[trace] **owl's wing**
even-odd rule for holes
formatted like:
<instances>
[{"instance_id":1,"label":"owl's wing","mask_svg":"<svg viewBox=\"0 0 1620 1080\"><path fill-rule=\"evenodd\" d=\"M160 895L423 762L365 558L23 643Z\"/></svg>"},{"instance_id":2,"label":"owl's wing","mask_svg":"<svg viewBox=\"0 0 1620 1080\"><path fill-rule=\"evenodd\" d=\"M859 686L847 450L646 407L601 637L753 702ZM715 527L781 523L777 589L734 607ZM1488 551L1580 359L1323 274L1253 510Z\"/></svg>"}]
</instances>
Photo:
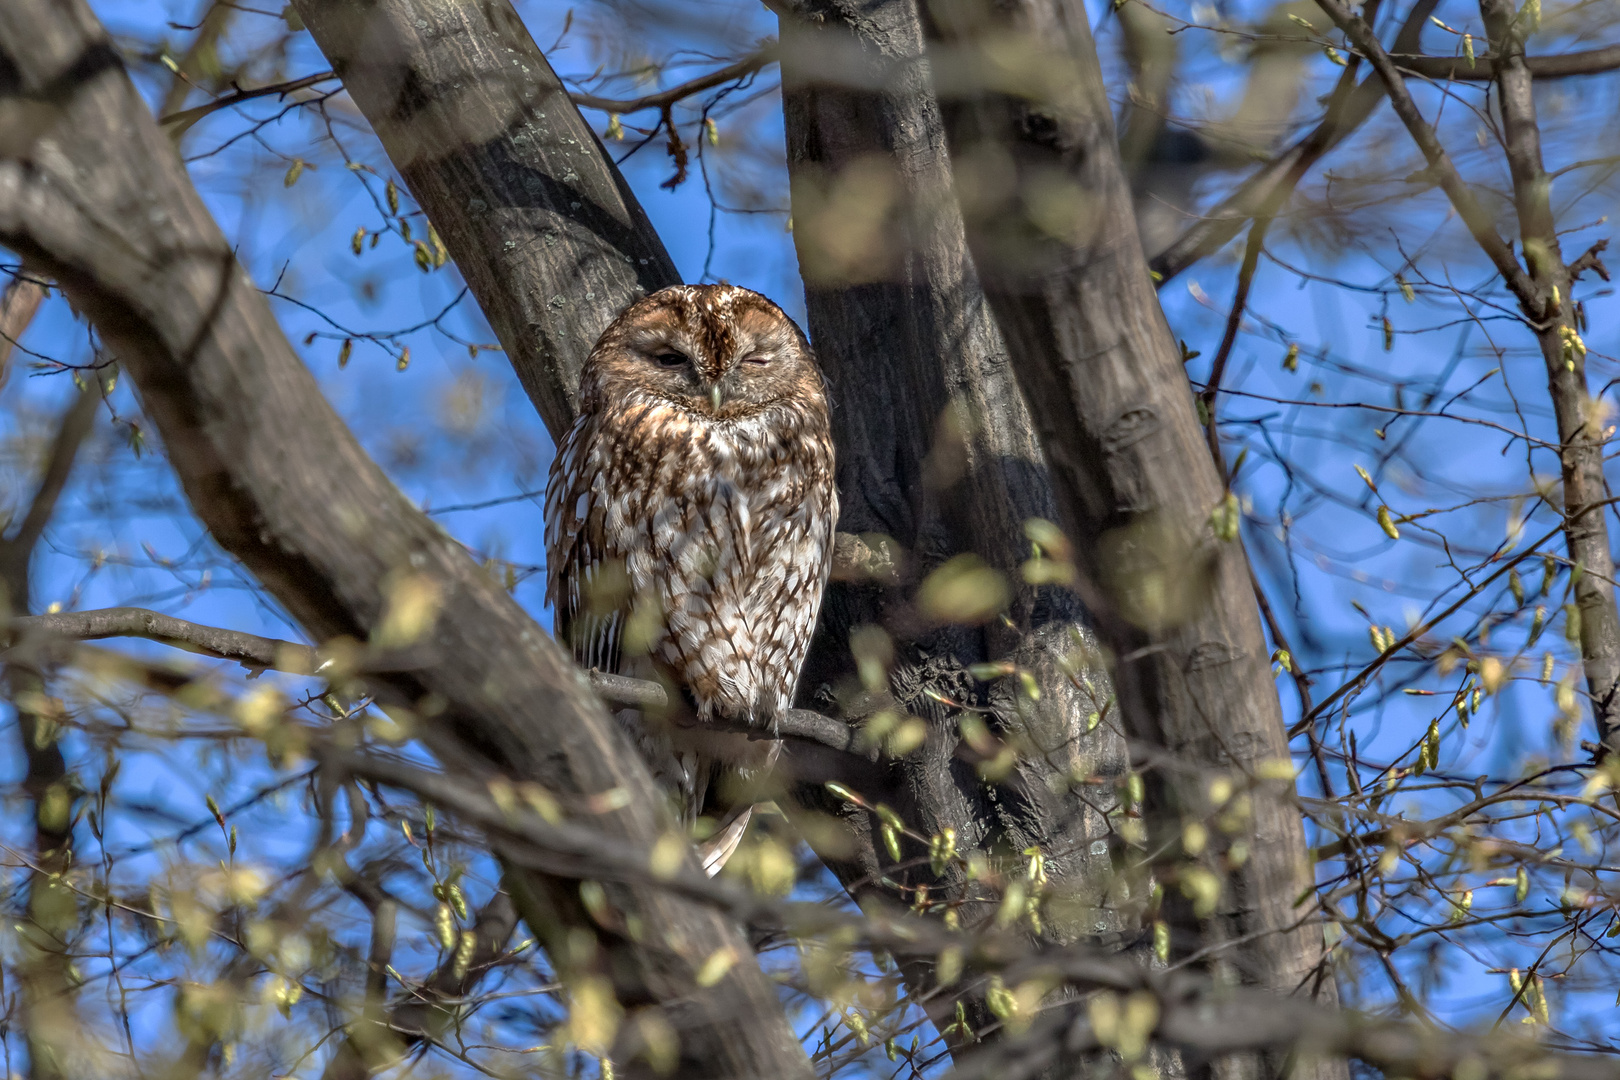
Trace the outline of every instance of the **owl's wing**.
<instances>
[{"instance_id":1,"label":"owl's wing","mask_svg":"<svg viewBox=\"0 0 1620 1080\"><path fill-rule=\"evenodd\" d=\"M566 435L551 466L545 503L547 566L547 600L553 606L556 636L570 645L577 661L585 668L617 673L621 660L621 640L626 611L617 606L605 611L589 602L604 573L622 573L622 554L610 550L606 537L606 513L597 492L591 459L592 421L583 415Z\"/></svg>"}]
</instances>

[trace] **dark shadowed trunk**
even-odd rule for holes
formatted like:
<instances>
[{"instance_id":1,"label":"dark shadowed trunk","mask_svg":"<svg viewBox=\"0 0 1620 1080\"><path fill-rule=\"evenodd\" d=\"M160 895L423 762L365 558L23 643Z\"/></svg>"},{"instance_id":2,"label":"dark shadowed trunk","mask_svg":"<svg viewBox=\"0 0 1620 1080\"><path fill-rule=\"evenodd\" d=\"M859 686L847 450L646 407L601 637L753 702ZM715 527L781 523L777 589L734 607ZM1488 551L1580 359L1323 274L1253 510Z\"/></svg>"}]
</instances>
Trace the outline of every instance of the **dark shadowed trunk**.
<instances>
[{"instance_id":1,"label":"dark shadowed trunk","mask_svg":"<svg viewBox=\"0 0 1620 1080\"><path fill-rule=\"evenodd\" d=\"M1199 426L1177 346L1155 296L1137 232L1085 9L1056 0L1021 0L1008 5L938 5L930 9L933 58L958 175L979 178L967 195L967 237L1050 464L1062 524L1076 542L1078 561L1097 598L1100 633L1114 654L1116 686L1127 730L1149 757L1150 848L1179 844L1182 822L1221 822L1221 799L1208 784L1215 776L1252 777L1263 763L1287 761L1288 747L1242 547L1215 534L1211 517L1226 493ZM1186 849L1166 904L1178 955L1206 947L1215 968L1270 988L1334 997L1333 979L1324 976L1320 928L1292 901L1313 886L1298 810L1276 787L1258 786L1249 821L1232 820L1208 850ZM1222 884L1221 895L1197 901L1200 868ZM1323 1077L1342 1075L1342 1063L1309 1066Z\"/></svg>"},{"instance_id":2,"label":"dark shadowed trunk","mask_svg":"<svg viewBox=\"0 0 1620 1080\"><path fill-rule=\"evenodd\" d=\"M832 389L844 531L885 537L898 546L901 571L896 582L834 583L826 599L821 628L800 692L808 703L862 722L885 699L864 694L851 657L851 637L881 626L896 640L888 688L906 712L928 720L928 742L893 767L889 793L876 793L927 835L955 829L961 846L1016 864L1033 847L1044 853L1053 888L1042 936L1057 941L1116 934L1123 928L1104 894L1112 875L1106 819L1125 760L1116 716L1108 715L1108 680L1096 667L1078 605L1068 591L1021 584L1020 566L1031 554L1024 523L1056 515L1040 447L967 253L951 183L941 118L930 87L915 6L908 0L873 3L806 3L780 10L784 99L796 242L805 279L810 333ZM1016 584L1008 622L936 629L921 624L907 600L919 581L951 558L974 554ZM925 866L898 868L875 841L878 823L851 807L851 825L866 841L855 858L828 863L851 890L906 901L917 885L928 885L936 899L958 901L973 894L955 867L938 879ZM930 694L988 710L990 732L1023 751L1017 769L1003 778L974 758L958 724L966 713ZM1017 677L980 682L967 669L991 661L1009 661L1034 676L1038 698L1025 694ZM933 1001L936 1019L954 1008L948 994ZM842 805L824 793L815 805L836 813ZM903 895L877 883L884 875L906 887Z\"/></svg>"}]
</instances>

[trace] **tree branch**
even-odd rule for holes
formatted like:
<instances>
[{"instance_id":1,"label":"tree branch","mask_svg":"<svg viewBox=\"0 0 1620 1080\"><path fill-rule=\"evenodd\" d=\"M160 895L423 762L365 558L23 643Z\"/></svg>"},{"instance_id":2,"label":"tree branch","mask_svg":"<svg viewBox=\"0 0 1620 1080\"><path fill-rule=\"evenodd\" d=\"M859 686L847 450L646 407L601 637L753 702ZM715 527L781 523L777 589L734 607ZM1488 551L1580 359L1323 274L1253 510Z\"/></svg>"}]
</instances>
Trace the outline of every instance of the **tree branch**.
<instances>
[{"instance_id":1,"label":"tree branch","mask_svg":"<svg viewBox=\"0 0 1620 1080\"><path fill-rule=\"evenodd\" d=\"M246 90L239 87L233 92L196 107L162 116L159 121L163 125L173 125L171 135L177 137L205 117L215 112L249 101L269 96L284 97L289 94L338 78L336 72L330 70L287 81Z\"/></svg>"},{"instance_id":2,"label":"tree branch","mask_svg":"<svg viewBox=\"0 0 1620 1080\"><path fill-rule=\"evenodd\" d=\"M1361 126L1385 96L1376 73L1350 89L1345 79L1354 74L1348 66L1329 103L1324 117L1313 130L1252 175L1217 206L1199 218L1149 263L1160 286L1199 260L1219 250L1240 231L1246 221L1257 216L1278 215L1297 184L1319 160ZM1440 0L1417 0L1398 33L1393 47L1397 52L1417 50L1423 28Z\"/></svg>"},{"instance_id":3,"label":"tree branch","mask_svg":"<svg viewBox=\"0 0 1620 1080\"><path fill-rule=\"evenodd\" d=\"M92 427L102 398L96 374L91 372L86 384L62 419L49 452L40 484L17 531L0 543L0 560L28 559L53 514L58 500L67 483L80 446Z\"/></svg>"},{"instance_id":4,"label":"tree branch","mask_svg":"<svg viewBox=\"0 0 1620 1080\"><path fill-rule=\"evenodd\" d=\"M665 110L684 99L712 88L743 78L760 70L777 59L776 43L772 40L748 56L716 70L673 87L634 99L611 99L577 91L570 92L569 97L579 107L620 114L625 114L651 109Z\"/></svg>"},{"instance_id":5,"label":"tree branch","mask_svg":"<svg viewBox=\"0 0 1620 1080\"><path fill-rule=\"evenodd\" d=\"M746 57L716 70L665 90L633 99L612 99L578 91L569 91L569 98L579 106L623 115L649 109L665 109L691 96L757 72L776 60L774 41ZM212 113L250 101L271 96L281 97L338 78L336 71L328 70L294 79L249 89L236 88L234 92L219 97L202 105L161 116L159 123L173 127L173 134L178 135Z\"/></svg>"},{"instance_id":6,"label":"tree branch","mask_svg":"<svg viewBox=\"0 0 1620 1080\"><path fill-rule=\"evenodd\" d=\"M1151 995L1157 1007L1149 1037L1203 1060L1254 1050L1270 1051L1280 1059L1356 1057L1392 1075L1427 1076L1481 1075L1497 1080L1530 1074L1550 1080L1618 1080L1620 1064L1607 1057L1553 1051L1511 1030L1486 1033L1447 1031L1408 1020L1379 1018L1262 990L1224 984L1189 969L1155 970L1090 944L1038 949L1024 936L997 931L992 920L960 931L948 931L939 921L847 913L812 903L764 899L725 880L683 872L666 880L666 886L746 921L797 936L843 933L848 941L888 951L898 959L933 958L951 946L976 957L987 970L1002 973L1008 986L1034 978L1084 991ZM329 767L409 791L501 838L506 857L519 864L601 880L654 880L650 850L638 850L568 821L548 823L518 802L506 807L472 781L365 754L334 749L323 751ZM1005 1080L1031 1076L1054 1064L1109 1046L1090 1025L1088 1007L1083 1003L1045 1011L1026 1033L993 1043L963 1060L952 1076Z\"/></svg>"},{"instance_id":7,"label":"tree branch","mask_svg":"<svg viewBox=\"0 0 1620 1080\"><path fill-rule=\"evenodd\" d=\"M1494 223L1460 175L1434 130L1423 118L1408 90L1398 67L1365 22L1338 0L1317 0L1318 5L1346 35L1359 53L1370 62L1381 80L1394 109L1424 156L1432 173L1471 233L1529 316L1538 320L1542 317L1534 286L1496 230Z\"/></svg>"},{"instance_id":8,"label":"tree branch","mask_svg":"<svg viewBox=\"0 0 1620 1080\"><path fill-rule=\"evenodd\" d=\"M28 277L19 275L12 280L0 298L0 388L6 383L9 373L9 363L14 347L32 321L47 294L46 286Z\"/></svg>"},{"instance_id":9,"label":"tree branch","mask_svg":"<svg viewBox=\"0 0 1620 1080\"><path fill-rule=\"evenodd\" d=\"M1404 50L1398 45L1390 51L1398 69L1427 78L1448 81L1490 81L1496 78L1496 57L1491 55L1478 56L1471 66L1464 57L1445 57L1402 54L1413 50ZM1604 73L1620 68L1620 44L1602 48L1566 54L1525 57L1526 69L1535 79L1556 79Z\"/></svg>"},{"instance_id":10,"label":"tree branch","mask_svg":"<svg viewBox=\"0 0 1620 1080\"><path fill-rule=\"evenodd\" d=\"M14 618L7 626L10 648L31 637L88 640L128 637L150 640L216 658L235 661L252 670L274 670L297 675L318 675L325 662L318 649L306 645L185 621L147 609L124 607L77 612L63 612ZM799 739L872 761L876 750L861 747L858 730L843 722L809 710L786 710L768 733L737 720L729 729L761 737ZM592 687L606 704L663 710L669 703L665 688L657 683L592 670L587 674ZM358 665L358 674L397 671L402 667L399 656L382 651Z\"/></svg>"}]
</instances>

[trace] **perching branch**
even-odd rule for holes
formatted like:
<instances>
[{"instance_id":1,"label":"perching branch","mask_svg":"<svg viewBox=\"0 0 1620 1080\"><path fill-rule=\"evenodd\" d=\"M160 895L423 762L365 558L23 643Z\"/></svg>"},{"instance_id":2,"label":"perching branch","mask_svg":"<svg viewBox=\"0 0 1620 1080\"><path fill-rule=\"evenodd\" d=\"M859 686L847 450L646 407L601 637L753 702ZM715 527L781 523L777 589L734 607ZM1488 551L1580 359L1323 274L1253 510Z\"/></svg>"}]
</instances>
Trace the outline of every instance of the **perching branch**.
<instances>
[{"instance_id":1,"label":"perching branch","mask_svg":"<svg viewBox=\"0 0 1620 1080\"><path fill-rule=\"evenodd\" d=\"M318 675L326 662L318 649L306 645L186 621L145 609L125 607L77 612L63 612L14 618L0 637L13 645L33 636L83 641L125 637L147 639L205 655L238 662L253 671L274 670L297 675ZM809 710L793 709L784 713L769 733L738 724L734 729L755 735L804 740L837 751L871 757L868 749L859 746L857 730L842 722ZM660 684L592 670L588 674L592 688L605 703L661 710L669 705L666 691ZM370 661L359 664L360 673L394 671L401 667L398 656L380 650Z\"/></svg>"}]
</instances>

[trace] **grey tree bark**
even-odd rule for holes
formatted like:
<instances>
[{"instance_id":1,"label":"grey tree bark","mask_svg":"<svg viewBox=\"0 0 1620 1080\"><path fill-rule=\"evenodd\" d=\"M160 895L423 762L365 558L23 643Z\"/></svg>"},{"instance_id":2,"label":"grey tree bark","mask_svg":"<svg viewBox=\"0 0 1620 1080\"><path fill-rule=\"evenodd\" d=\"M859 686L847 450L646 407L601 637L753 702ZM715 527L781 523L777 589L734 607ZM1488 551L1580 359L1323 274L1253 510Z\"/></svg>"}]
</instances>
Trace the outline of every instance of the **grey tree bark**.
<instances>
[{"instance_id":1,"label":"grey tree bark","mask_svg":"<svg viewBox=\"0 0 1620 1080\"><path fill-rule=\"evenodd\" d=\"M1113 652L1115 684L1128 734L1175 764L1155 771L1148 787L1154 842L1176 846L1182 820L1209 821L1218 814L1205 778L1218 773L1254 774L1261 761L1287 759L1288 747L1242 547L1214 536L1210 513L1223 503L1224 485L1202 437L1179 353L1149 280L1085 10L1059 0L1019 0L999 5L935 5L926 10L936 82L941 88L957 177L1009 177L1002 185L980 182L965 194L968 241L1047 455L1062 523L1074 539L1084 576L1093 583L1101 636ZM1217 971L1286 993L1302 990L1335 1001L1332 977L1324 977L1320 929L1302 923L1292 901L1313 886L1298 809L1274 789L1256 791L1249 825L1198 857L1225 885L1210 920L1179 904L1166 905L1179 924L1198 933L1175 941L1177 954L1208 948ZM1324 1078L1344 1075L1342 1062L1298 1066ZM1235 1059L1218 1070L1250 1076L1256 1063ZM1269 1060L1260 1072L1273 1075L1284 1063Z\"/></svg>"},{"instance_id":2,"label":"grey tree bark","mask_svg":"<svg viewBox=\"0 0 1620 1080\"><path fill-rule=\"evenodd\" d=\"M541 783L567 800L618 788L626 805L592 818L608 834L650 847L672 824L639 758L570 660L462 550L393 487L333 412L206 210L83 0L25 0L0 7L0 239L34 270L56 281L96 326L131 375L195 511L219 543L244 563L318 641L370 638L402 581L437 597L439 610L409 669L375 677L370 684L414 713L416 731L441 759L473 773ZM681 1038L676 1076L810 1076L808 1062L768 980L754 963L735 964L712 988L698 985L698 969L719 949L750 955L739 929L712 910L649 886L609 885L609 901L646 930L634 939L596 927L568 879L519 874L511 878L520 912L575 989L607 986L632 1013L613 1049L629 1075L654 1074L637 1050L639 1009L650 1009ZM595 927L594 939L567 935L576 927Z\"/></svg>"},{"instance_id":3,"label":"grey tree bark","mask_svg":"<svg viewBox=\"0 0 1620 1080\"><path fill-rule=\"evenodd\" d=\"M1106 894L1113 876L1107 819L1126 760L1116 716L1105 717L1110 690L1074 596L1061 588L1022 585L1019 568L1030 552L1024 522L1057 516L1049 479L1027 407L1007 365L1007 353L967 254L938 107L932 91L915 4L908 0L812 0L778 8L794 235L806 284L809 331L832 389L844 531L897 541L905 570L893 583L834 583L801 691L856 723L887 699L864 695L851 658L851 636L881 626L896 640L887 689L909 713L927 719L930 736L919 754L891 763L890 805L927 835L955 829L961 847L1015 859L1031 847L1044 851L1053 886L1040 936L1054 942L1119 935L1125 928ZM939 628L918 625L907 600L921 578L964 552L976 555L1016 584L1008 623ZM926 866L900 867L869 839L852 858L828 863L857 897L898 899L883 877L953 903L971 898L971 883L954 867L937 877ZM958 724L965 714L929 693L988 710L993 735L1025 750L1014 774L989 781L975 768ZM1041 696L1031 701L1012 679L981 683L968 668L1007 659L1034 676ZM844 816L859 836L875 837L877 820L822 793L813 805ZM911 989L930 1003L936 1021L953 1014L955 994L931 994L929 973L913 971ZM884 207L876 223L862 219L860 201ZM989 1019L981 994L967 999L980 1022ZM903 863L921 852L901 850Z\"/></svg>"}]
</instances>

